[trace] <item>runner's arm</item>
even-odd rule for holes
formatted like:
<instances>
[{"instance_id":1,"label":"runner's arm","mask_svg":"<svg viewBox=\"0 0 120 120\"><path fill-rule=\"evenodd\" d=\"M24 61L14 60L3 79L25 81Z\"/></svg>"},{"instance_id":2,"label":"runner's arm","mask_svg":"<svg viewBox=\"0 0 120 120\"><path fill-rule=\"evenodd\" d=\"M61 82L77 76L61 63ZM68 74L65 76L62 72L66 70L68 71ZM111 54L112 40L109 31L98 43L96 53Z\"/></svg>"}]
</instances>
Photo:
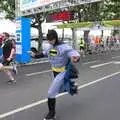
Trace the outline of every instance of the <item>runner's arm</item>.
<instances>
[{"instance_id":1,"label":"runner's arm","mask_svg":"<svg viewBox=\"0 0 120 120\"><path fill-rule=\"evenodd\" d=\"M15 48L12 48L9 58L12 59L15 54Z\"/></svg>"},{"instance_id":2,"label":"runner's arm","mask_svg":"<svg viewBox=\"0 0 120 120\"><path fill-rule=\"evenodd\" d=\"M80 59L80 54L74 49L70 46L66 45L65 46L65 47L67 54L71 59L72 62L75 63L79 61Z\"/></svg>"}]
</instances>

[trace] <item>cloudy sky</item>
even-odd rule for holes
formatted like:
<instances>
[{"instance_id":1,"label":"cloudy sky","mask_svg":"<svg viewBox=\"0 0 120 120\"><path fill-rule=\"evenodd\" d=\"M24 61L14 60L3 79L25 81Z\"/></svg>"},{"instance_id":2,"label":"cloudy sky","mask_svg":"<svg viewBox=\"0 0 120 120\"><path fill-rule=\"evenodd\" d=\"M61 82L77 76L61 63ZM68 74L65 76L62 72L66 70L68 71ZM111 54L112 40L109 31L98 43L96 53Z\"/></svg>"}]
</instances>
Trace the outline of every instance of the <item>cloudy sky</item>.
<instances>
[{"instance_id":1,"label":"cloudy sky","mask_svg":"<svg viewBox=\"0 0 120 120\"><path fill-rule=\"evenodd\" d=\"M0 20L0 33L3 32L7 32L13 34L15 33L16 29L15 24L9 20Z\"/></svg>"}]
</instances>

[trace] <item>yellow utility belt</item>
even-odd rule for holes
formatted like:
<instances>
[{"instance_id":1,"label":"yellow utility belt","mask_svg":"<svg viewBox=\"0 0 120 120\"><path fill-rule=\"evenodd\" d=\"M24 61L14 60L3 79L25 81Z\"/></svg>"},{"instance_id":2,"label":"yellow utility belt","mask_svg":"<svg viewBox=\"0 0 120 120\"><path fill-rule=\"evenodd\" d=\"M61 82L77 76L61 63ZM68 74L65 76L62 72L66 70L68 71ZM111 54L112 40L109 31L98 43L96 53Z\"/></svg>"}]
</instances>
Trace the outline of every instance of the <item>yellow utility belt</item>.
<instances>
[{"instance_id":1,"label":"yellow utility belt","mask_svg":"<svg viewBox=\"0 0 120 120\"><path fill-rule=\"evenodd\" d=\"M57 72L61 72L65 71L65 67L59 68L52 67L52 69L51 67L52 71Z\"/></svg>"}]
</instances>

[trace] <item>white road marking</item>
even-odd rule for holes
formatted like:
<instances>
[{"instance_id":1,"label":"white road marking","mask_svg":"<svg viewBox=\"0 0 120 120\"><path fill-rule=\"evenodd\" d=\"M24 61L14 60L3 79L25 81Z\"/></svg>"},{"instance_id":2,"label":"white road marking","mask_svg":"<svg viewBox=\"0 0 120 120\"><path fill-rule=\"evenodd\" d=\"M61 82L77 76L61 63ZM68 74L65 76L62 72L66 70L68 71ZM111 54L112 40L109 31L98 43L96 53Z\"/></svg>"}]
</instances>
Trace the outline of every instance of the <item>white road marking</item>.
<instances>
[{"instance_id":1,"label":"white road marking","mask_svg":"<svg viewBox=\"0 0 120 120\"><path fill-rule=\"evenodd\" d=\"M120 61L115 61L112 63L116 64L120 64Z\"/></svg>"},{"instance_id":2,"label":"white road marking","mask_svg":"<svg viewBox=\"0 0 120 120\"><path fill-rule=\"evenodd\" d=\"M95 68L99 67L113 63L113 61L105 63L94 65L90 66L90 68Z\"/></svg>"},{"instance_id":3,"label":"white road marking","mask_svg":"<svg viewBox=\"0 0 120 120\"><path fill-rule=\"evenodd\" d=\"M120 56L114 56L116 57L112 57L112 59L116 58L120 58Z\"/></svg>"},{"instance_id":4,"label":"white road marking","mask_svg":"<svg viewBox=\"0 0 120 120\"><path fill-rule=\"evenodd\" d=\"M35 75L43 74L44 73L51 72L51 70L45 70L47 71L37 72L26 74L27 77Z\"/></svg>"},{"instance_id":5,"label":"white road marking","mask_svg":"<svg viewBox=\"0 0 120 120\"><path fill-rule=\"evenodd\" d=\"M83 63L84 65L94 63L98 62L100 60L95 60L97 61L92 61Z\"/></svg>"},{"instance_id":6,"label":"white road marking","mask_svg":"<svg viewBox=\"0 0 120 120\"><path fill-rule=\"evenodd\" d=\"M44 61L33 62L32 64L32 62L25 65L32 65L44 63L50 62L48 60L44 60Z\"/></svg>"},{"instance_id":7,"label":"white road marking","mask_svg":"<svg viewBox=\"0 0 120 120\"><path fill-rule=\"evenodd\" d=\"M51 72L51 70L47 70L45 71L39 72L29 73L25 75L28 77L41 74L49 72ZM98 59L97 61L93 61L82 63L85 65L92 63L98 62ZM43 62L44 64L44 61Z\"/></svg>"},{"instance_id":8,"label":"white road marking","mask_svg":"<svg viewBox=\"0 0 120 120\"><path fill-rule=\"evenodd\" d=\"M47 102L47 99L42 99L44 100L41 100L31 104L25 106L11 111L6 113L0 114L0 119L3 118L7 117L14 114L28 109L36 106L44 103ZM87 83L83 85L79 86L79 89L81 89L94 84L109 78L114 76L120 74L120 71L113 73L109 75L103 77L94 81ZM64 93L57 95L57 97L59 97L67 94L69 93Z\"/></svg>"}]
</instances>

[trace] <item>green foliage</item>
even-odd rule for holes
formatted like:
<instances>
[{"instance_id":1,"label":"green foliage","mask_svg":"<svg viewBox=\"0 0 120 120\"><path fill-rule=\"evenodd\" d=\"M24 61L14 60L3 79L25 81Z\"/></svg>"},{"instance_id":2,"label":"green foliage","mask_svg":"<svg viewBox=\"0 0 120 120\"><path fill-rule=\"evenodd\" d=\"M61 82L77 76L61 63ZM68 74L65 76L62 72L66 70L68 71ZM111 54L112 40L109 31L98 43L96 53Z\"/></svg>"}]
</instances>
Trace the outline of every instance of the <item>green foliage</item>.
<instances>
[{"instance_id":1,"label":"green foliage","mask_svg":"<svg viewBox=\"0 0 120 120\"><path fill-rule=\"evenodd\" d=\"M8 19L13 20L15 17L15 0L0 0L0 9L1 11L5 11L6 14L5 18Z\"/></svg>"},{"instance_id":2,"label":"green foliage","mask_svg":"<svg viewBox=\"0 0 120 120\"><path fill-rule=\"evenodd\" d=\"M107 20L120 19L120 0L104 0L102 3L102 5L101 16L103 20Z\"/></svg>"},{"instance_id":3,"label":"green foliage","mask_svg":"<svg viewBox=\"0 0 120 120\"><path fill-rule=\"evenodd\" d=\"M90 21L98 21L107 20L120 19L120 0L101 0L103 1L93 3L85 4L71 7L68 9L75 12L79 14L78 15L79 22L84 21L84 22L87 21L85 22Z\"/></svg>"}]
</instances>

